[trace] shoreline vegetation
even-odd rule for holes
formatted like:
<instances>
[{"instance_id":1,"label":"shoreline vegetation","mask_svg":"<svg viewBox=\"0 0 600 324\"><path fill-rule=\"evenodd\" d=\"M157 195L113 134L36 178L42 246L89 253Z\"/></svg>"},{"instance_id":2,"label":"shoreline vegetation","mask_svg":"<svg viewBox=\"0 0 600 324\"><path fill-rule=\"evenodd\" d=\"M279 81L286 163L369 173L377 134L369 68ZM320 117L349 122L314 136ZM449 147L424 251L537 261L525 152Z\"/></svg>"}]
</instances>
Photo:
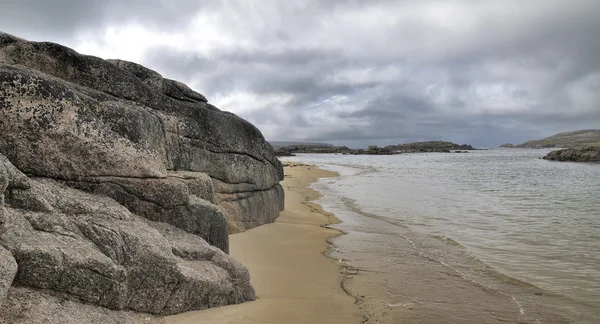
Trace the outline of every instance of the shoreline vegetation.
<instances>
[{"instance_id":1,"label":"shoreline vegetation","mask_svg":"<svg viewBox=\"0 0 600 324\"><path fill-rule=\"evenodd\" d=\"M341 235L340 231L325 226L340 222L335 216L322 210L320 206L313 202L321 196L318 192L308 187L320 178L337 176L337 173L298 163L284 163L285 178L282 184L285 191L285 209L274 223L265 225L240 233L230 235L230 254L249 269L252 283L256 291L258 300L241 304L184 313L165 318L167 324L216 323L359 323L364 320L354 297L348 295L342 287L343 277L339 261L327 256L330 239Z\"/></svg>"}]
</instances>

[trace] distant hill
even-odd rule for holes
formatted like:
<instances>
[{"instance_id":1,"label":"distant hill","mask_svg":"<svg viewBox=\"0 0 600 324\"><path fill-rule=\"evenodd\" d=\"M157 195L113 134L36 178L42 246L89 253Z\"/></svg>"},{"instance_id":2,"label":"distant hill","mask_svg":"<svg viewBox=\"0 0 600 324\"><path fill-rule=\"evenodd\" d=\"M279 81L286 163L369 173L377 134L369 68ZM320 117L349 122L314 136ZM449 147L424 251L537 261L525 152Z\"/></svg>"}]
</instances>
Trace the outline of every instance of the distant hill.
<instances>
[{"instance_id":1,"label":"distant hill","mask_svg":"<svg viewBox=\"0 0 600 324\"><path fill-rule=\"evenodd\" d=\"M291 146L297 146L295 145L302 146L320 146L322 147L333 146L333 144L325 143L304 142L283 141L269 141L269 142L275 151L276 150L282 147Z\"/></svg>"},{"instance_id":2,"label":"distant hill","mask_svg":"<svg viewBox=\"0 0 600 324\"><path fill-rule=\"evenodd\" d=\"M591 146L600 146L600 130L592 130L583 130L559 133L549 137L538 140L533 140L514 146L520 148L569 148Z\"/></svg>"}]
</instances>

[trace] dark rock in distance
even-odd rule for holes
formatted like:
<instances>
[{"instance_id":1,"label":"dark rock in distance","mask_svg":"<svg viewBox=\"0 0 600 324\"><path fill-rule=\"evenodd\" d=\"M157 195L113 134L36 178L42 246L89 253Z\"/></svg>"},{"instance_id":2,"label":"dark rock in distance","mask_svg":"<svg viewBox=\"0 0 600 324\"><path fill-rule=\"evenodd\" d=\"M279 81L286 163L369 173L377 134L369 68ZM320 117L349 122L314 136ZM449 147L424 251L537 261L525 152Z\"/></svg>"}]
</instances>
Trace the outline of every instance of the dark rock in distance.
<instances>
[{"instance_id":1,"label":"dark rock in distance","mask_svg":"<svg viewBox=\"0 0 600 324\"><path fill-rule=\"evenodd\" d=\"M367 150L360 149L356 150L354 150L349 154L356 155L391 155L396 154L398 153L394 152L387 148L381 148L375 145L370 145Z\"/></svg>"},{"instance_id":2,"label":"dark rock in distance","mask_svg":"<svg viewBox=\"0 0 600 324\"><path fill-rule=\"evenodd\" d=\"M565 149L553 151L544 156L543 159L556 161L577 162L600 162L600 146L589 146L591 147L579 148L575 148Z\"/></svg>"},{"instance_id":3,"label":"dark rock in distance","mask_svg":"<svg viewBox=\"0 0 600 324\"><path fill-rule=\"evenodd\" d=\"M515 148L515 145L514 145L510 143L505 143L507 144L502 144L498 147L503 148Z\"/></svg>"}]
</instances>

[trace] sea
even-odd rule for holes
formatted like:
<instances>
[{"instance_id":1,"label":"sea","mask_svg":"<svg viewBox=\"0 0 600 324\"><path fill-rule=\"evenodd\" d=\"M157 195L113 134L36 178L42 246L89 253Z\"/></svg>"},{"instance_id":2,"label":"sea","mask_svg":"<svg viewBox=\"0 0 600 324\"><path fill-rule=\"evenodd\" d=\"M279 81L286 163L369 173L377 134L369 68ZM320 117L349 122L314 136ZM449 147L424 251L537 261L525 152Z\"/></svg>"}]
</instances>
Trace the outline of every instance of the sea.
<instances>
[{"instance_id":1,"label":"sea","mask_svg":"<svg viewBox=\"0 0 600 324\"><path fill-rule=\"evenodd\" d=\"M447 322L463 322L576 323L600 323L600 165L547 161L540 158L551 150L537 149L491 149L457 153L427 153L388 155L299 154L282 160L310 164L339 173L338 177L321 179L312 186L324 196L317 201L323 209L336 215L343 223L334 226L347 234L332 240L330 255L343 262L349 275L358 274L363 270L369 274L349 280L348 287L372 316L389 317L378 322L396 322L424 316L410 315L430 306L427 314L448 312ZM440 282L438 292L422 292L423 287ZM445 322L442 314L422 322ZM452 310L462 304L472 307L452 314ZM461 291L466 291L458 301L452 298ZM475 314L484 311L480 317L468 317L469 312ZM422 276L428 277L425 283L417 285ZM428 299L440 299L428 305ZM379 290L379 296L368 296ZM423 276L414 275L423 270Z\"/></svg>"}]
</instances>

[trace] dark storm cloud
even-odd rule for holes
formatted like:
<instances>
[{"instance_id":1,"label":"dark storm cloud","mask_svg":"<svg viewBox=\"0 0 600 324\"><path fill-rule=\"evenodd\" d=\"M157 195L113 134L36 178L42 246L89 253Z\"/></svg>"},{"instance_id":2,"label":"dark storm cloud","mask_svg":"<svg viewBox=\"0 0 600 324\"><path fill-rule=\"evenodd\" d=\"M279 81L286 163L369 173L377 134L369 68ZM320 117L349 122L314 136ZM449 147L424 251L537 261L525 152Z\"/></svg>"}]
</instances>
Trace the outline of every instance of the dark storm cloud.
<instances>
[{"instance_id":1,"label":"dark storm cloud","mask_svg":"<svg viewBox=\"0 0 600 324\"><path fill-rule=\"evenodd\" d=\"M173 51L161 47L149 50L144 59L157 69L163 71L168 71L174 78L185 79L190 83L196 82L198 88L211 93L233 91L241 88L260 95L283 93L293 94L295 103L299 105L322 100L333 95L348 94L356 93L364 89L376 86L377 82L366 80L361 81L341 79L332 79L340 72L348 69L364 67L369 62L352 62L341 53L304 49L288 49L284 51L274 52L263 50L246 51L236 48L228 52L219 53L210 58Z\"/></svg>"},{"instance_id":2,"label":"dark storm cloud","mask_svg":"<svg viewBox=\"0 0 600 324\"><path fill-rule=\"evenodd\" d=\"M490 147L506 142L521 142L559 132L584 128L599 128L600 117L600 11L596 0L552 1L543 0L419 1L386 0L276 1L62 1L4 1L0 15L0 29L25 37L75 43L100 44L93 48L114 47L109 54L138 57L140 62L171 78L181 80L204 94L223 109L230 110L256 124L269 139L323 141L356 146L393 144L406 141L442 139ZM103 38L108 28L127 29L130 23L152 31L144 37L115 35ZM121 53L115 40L130 46Z\"/></svg>"}]
</instances>

